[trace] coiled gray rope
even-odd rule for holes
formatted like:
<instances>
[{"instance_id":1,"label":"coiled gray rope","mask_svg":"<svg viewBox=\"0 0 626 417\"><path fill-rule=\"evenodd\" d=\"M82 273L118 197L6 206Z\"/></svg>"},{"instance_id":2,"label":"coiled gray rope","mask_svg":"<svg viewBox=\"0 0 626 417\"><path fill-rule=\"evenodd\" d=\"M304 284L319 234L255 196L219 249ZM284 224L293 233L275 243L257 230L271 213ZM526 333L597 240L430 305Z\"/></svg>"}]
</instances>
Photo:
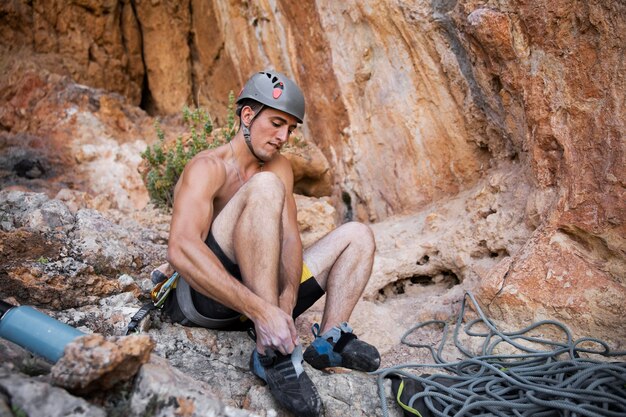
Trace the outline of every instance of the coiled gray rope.
<instances>
[{"instance_id":1,"label":"coiled gray rope","mask_svg":"<svg viewBox=\"0 0 626 417\"><path fill-rule=\"evenodd\" d=\"M401 342L412 347L429 349L435 364L403 364L376 371L379 394L384 417L389 417L384 385L385 377L394 374L415 380L424 385L424 390L412 396L408 404L412 408L414 402L421 398L431 413L437 416L523 416L544 417L553 416L626 417L626 362L608 362L582 358L580 354L595 354L607 357L626 356L626 351L612 351L606 342L593 338L582 338L574 341L570 331L564 324L551 320L540 321L516 332L502 332L485 316L472 294L466 291L453 333L454 346L468 359L448 363L441 355L448 336L448 323L441 320L427 321L412 327L402 337ZM406 339L416 330L431 325L443 325L443 335L438 347L410 342ZM526 335L532 330L545 325L554 326L565 334L565 342L554 341ZM458 339L462 327L467 336L484 338L480 354L476 355L463 346ZM479 317L462 326L468 298ZM445 370L446 374L419 376L410 371L421 368L437 368ZM493 354L496 347L505 344L521 353L505 354ZM545 350L531 348L520 341L547 346ZM583 347L582 343L591 343L601 346L601 351ZM486 325L487 331L479 332L472 329L478 324Z\"/></svg>"}]
</instances>

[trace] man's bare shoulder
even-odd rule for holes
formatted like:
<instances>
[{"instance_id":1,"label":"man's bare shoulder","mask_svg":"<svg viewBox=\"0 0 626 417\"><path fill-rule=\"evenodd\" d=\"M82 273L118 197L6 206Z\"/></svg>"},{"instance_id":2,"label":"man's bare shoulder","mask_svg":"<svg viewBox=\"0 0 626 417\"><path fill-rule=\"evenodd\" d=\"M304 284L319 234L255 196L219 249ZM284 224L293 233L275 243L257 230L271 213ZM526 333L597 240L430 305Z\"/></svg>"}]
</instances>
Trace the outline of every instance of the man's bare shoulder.
<instances>
[{"instance_id":1,"label":"man's bare shoulder","mask_svg":"<svg viewBox=\"0 0 626 417\"><path fill-rule=\"evenodd\" d=\"M194 188L206 188L208 185L210 189L215 190L222 186L226 179L226 169L224 161L217 149L213 149L200 152L187 163L176 186L176 191L183 186Z\"/></svg>"},{"instance_id":2,"label":"man's bare shoulder","mask_svg":"<svg viewBox=\"0 0 626 417\"><path fill-rule=\"evenodd\" d=\"M287 171L291 173L293 172L291 164L289 160L285 156L281 154L277 154L272 160L265 165L265 170L273 172L277 174L287 172Z\"/></svg>"},{"instance_id":3,"label":"man's bare shoulder","mask_svg":"<svg viewBox=\"0 0 626 417\"><path fill-rule=\"evenodd\" d=\"M226 173L226 169L221 150L219 149L208 149L210 150L201 151L190 160L185 167L183 174L190 173L194 175L205 175L209 173L216 175L225 176Z\"/></svg>"}]
</instances>

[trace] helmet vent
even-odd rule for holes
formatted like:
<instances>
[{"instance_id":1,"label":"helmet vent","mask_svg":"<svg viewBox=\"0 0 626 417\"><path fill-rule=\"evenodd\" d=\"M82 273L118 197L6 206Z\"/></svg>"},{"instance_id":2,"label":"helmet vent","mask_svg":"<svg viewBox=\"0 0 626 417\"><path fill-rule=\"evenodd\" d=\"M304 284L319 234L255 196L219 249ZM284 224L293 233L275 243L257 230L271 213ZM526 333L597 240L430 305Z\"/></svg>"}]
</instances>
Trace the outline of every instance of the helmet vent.
<instances>
[{"instance_id":1,"label":"helmet vent","mask_svg":"<svg viewBox=\"0 0 626 417\"><path fill-rule=\"evenodd\" d=\"M284 88L284 84L281 82L276 82L274 85L273 91L273 95L272 93L274 99L278 99L280 97L282 93ZM276 76L274 79L276 80Z\"/></svg>"}]
</instances>

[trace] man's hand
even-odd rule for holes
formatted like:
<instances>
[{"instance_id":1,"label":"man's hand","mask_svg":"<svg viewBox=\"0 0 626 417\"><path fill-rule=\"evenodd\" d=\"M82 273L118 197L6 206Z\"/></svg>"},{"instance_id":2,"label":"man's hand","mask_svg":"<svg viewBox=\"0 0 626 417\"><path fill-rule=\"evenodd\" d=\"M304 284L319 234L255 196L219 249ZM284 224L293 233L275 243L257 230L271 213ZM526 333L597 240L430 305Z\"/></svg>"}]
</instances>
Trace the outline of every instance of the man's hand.
<instances>
[{"instance_id":1,"label":"man's hand","mask_svg":"<svg viewBox=\"0 0 626 417\"><path fill-rule=\"evenodd\" d=\"M276 306L268 305L263 315L255 321L257 350L264 355L267 348L276 350L285 355L290 354L298 343L298 338L294 322L291 316Z\"/></svg>"}]
</instances>

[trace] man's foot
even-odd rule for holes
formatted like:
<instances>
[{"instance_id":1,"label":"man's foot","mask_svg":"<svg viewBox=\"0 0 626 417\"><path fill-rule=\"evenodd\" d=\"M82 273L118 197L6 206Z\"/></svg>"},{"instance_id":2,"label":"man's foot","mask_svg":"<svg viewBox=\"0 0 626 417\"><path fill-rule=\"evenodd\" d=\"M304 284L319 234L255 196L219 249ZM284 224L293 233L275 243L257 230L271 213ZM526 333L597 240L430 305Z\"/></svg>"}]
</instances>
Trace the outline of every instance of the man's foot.
<instances>
[{"instance_id":1,"label":"man's foot","mask_svg":"<svg viewBox=\"0 0 626 417\"><path fill-rule=\"evenodd\" d=\"M274 398L283 406L298 416L312 417L320 415L322 407L322 402L317 390L310 379L304 371L302 364L302 348L299 344L290 355L283 355L275 351L266 351L266 355L259 354L255 347L251 356L250 363L251 372L267 383Z\"/></svg>"},{"instance_id":2,"label":"man's foot","mask_svg":"<svg viewBox=\"0 0 626 417\"><path fill-rule=\"evenodd\" d=\"M316 369L320 369L339 366L356 370L368 372L375 371L380 365L380 355L377 349L373 346L365 342L360 340L353 334L352 329L348 323L344 322L338 326L334 327L322 335L319 334L320 330L319 324L314 324L312 328L315 339L311 345L307 348L304 354L304 360Z\"/></svg>"}]
</instances>

